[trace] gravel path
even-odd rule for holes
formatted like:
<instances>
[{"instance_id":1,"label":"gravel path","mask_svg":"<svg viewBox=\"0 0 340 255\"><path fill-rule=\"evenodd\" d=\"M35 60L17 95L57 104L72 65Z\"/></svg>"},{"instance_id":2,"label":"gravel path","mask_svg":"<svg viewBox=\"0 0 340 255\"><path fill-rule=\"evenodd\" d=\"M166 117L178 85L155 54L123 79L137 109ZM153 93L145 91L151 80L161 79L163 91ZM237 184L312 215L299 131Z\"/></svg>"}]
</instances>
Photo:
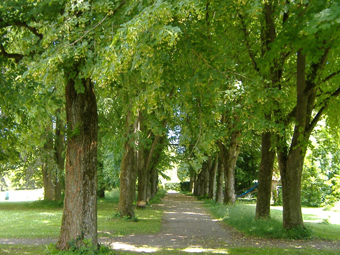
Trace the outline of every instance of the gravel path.
<instances>
[{"instance_id":1,"label":"gravel path","mask_svg":"<svg viewBox=\"0 0 340 255\"><path fill-rule=\"evenodd\" d=\"M116 250L126 250L142 252L151 252L163 248L179 248L194 252L197 251L222 251L232 247L268 247L295 248L300 249L304 248L325 249L331 249L340 250L340 242L320 241L286 240L276 240L256 238L247 238L230 227L226 226L217 220L211 218L207 210L203 205L203 202L199 201L194 197L176 193L174 194L168 194L164 197L162 205L156 205L163 207L164 213L161 231L159 233L151 235L133 235L121 237L105 238L100 239L101 243L107 245ZM58 241L54 239L0 239L0 244L20 244L39 245L52 243Z\"/></svg>"},{"instance_id":2,"label":"gravel path","mask_svg":"<svg viewBox=\"0 0 340 255\"><path fill-rule=\"evenodd\" d=\"M161 248L180 248L195 251L200 251L205 250L209 251L226 249L232 247L262 247L266 246L288 248L306 248L306 247L318 249L335 249L340 250L340 242L288 240L275 240L256 238L247 238L233 229L212 218L205 207L203 206L203 202L199 201L194 197L176 193L174 194L167 194L163 200L164 204L164 212L162 228L160 232L154 235L136 235L121 237L117 237L110 240L106 240L105 244L109 244L113 249L120 250L127 250L143 252L154 251Z\"/></svg>"}]
</instances>

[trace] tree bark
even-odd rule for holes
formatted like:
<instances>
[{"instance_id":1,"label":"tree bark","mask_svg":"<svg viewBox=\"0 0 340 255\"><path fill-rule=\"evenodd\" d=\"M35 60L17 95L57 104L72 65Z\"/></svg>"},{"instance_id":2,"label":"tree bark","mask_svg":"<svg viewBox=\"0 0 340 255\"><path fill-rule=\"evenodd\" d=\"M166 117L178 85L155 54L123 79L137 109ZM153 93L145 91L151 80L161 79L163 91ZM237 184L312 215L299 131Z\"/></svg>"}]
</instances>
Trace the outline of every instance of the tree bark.
<instances>
[{"instance_id":1,"label":"tree bark","mask_svg":"<svg viewBox=\"0 0 340 255\"><path fill-rule=\"evenodd\" d=\"M63 156L64 150L65 136L63 130L63 125L61 120L59 116L57 116L56 119L56 123L55 142L54 146L55 154L55 158L57 165L56 183L55 188L55 200L60 202L62 198L61 194L62 186L62 173L64 172L65 164L65 157ZM56 114L60 114L60 110L58 110Z\"/></svg>"},{"instance_id":2,"label":"tree bark","mask_svg":"<svg viewBox=\"0 0 340 255\"><path fill-rule=\"evenodd\" d=\"M66 101L67 129L68 127L65 178L65 195L61 229L57 247L62 250L68 250L71 241L77 241L75 245L82 246L84 239L89 239L95 245L97 245L97 174L96 170L97 162L97 141L98 123L97 106L93 83L90 78L85 79L75 78L69 78L65 89ZM81 85L81 90L77 92L77 90Z\"/></svg>"},{"instance_id":3,"label":"tree bark","mask_svg":"<svg viewBox=\"0 0 340 255\"><path fill-rule=\"evenodd\" d=\"M156 167L152 167L150 170L150 199L154 197L155 197L156 194L158 190L158 171Z\"/></svg>"},{"instance_id":4,"label":"tree bark","mask_svg":"<svg viewBox=\"0 0 340 255\"><path fill-rule=\"evenodd\" d=\"M217 165L218 165L217 174L217 178L216 176L217 181L216 196L216 203L222 204L223 202L223 190L224 172L224 167L221 159L220 159ZM218 157L221 157L221 153L220 151Z\"/></svg>"},{"instance_id":5,"label":"tree bark","mask_svg":"<svg viewBox=\"0 0 340 255\"><path fill-rule=\"evenodd\" d=\"M209 157L208 161L203 164L202 175L202 182L203 196L207 198L209 195L209 179L210 175L209 172L211 168L211 158Z\"/></svg>"},{"instance_id":6,"label":"tree bark","mask_svg":"<svg viewBox=\"0 0 340 255\"><path fill-rule=\"evenodd\" d=\"M211 199L215 200L216 194L216 176L218 165L218 156L216 156L213 164L210 170L209 175L210 173L209 180L209 199Z\"/></svg>"},{"instance_id":7,"label":"tree bark","mask_svg":"<svg viewBox=\"0 0 340 255\"><path fill-rule=\"evenodd\" d=\"M301 206L301 179L304 159L306 151L306 146L301 142L309 140L309 135L307 138L305 133L306 127L306 123L308 116L312 113L307 111L308 101L305 91L306 87L305 74L305 57L300 50L297 55L297 92L296 121L292 141L289 152L287 148L279 148L279 163L282 185L283 213L283 227L286 229L290 229L298 227L304 227ZM278 144L284 145L286 141L282 141Z\"/></svg>"},{"instance_id":8,"label":"tree bark","mask_svg":"<svg viewBox=\"0 0 340 255\"><path fill-rule=\"evenodd\" d=\"M54 177L54 167L55 163L53 157L53 140L51 136L50 134L44 146L44 162L42 165L43 182L44 190L44 200L47 201L53 201L55 200L54 191L55 181L53 177ZM45 129L50 132L51 130L51 126L50 126Z\"/></svg>"},{"instance_id":9,"label":"tree bark","mask_svg":"<svg viewBox=\"0 0 340 255\"><path fill-rule=\"evenodd\" d=\"M61 172L64 168L64 158L62 157L63 149L63 145L59 146L60 141L61 139L63 143L63 137L60 133L60 121L57 117L56 124L54 140L54 143L52 135L50 133L44 146L44 162L42 166L43 181L44 189L44 201L61 201ZM51 132L52 127L50 126L45 129L49 132Z\"/></svg>"},{"instance_id":10,"label":"tree bark","mask_svg":"<svg viewBox=\"0 0 340 255\"><path fill-rule=\"evenodd\" d=\"M194 170L190 167L189 172L190 170L190 178L189 191L193 193L194 193L194 190L196 178L196 174Z\"/></svg>"},{"instance_id":11,"label":"tree bark","mask_svg":"<svg viewBox=\"0 0 340 255\"><path fill-rule=\"evenodd\" d=\"M126 116L126 121L125 128L126 130L125 134L127 139L124 146L124 153L121 164L120 181L120 195L118 207L118 211L121 216L126 216L132 218L136 216L133 209L133 202L135 199L135 195L136 173L135 169L136 165L136 159L135 150L130 139L128 139L134 131L134 128L131 127L131 112L129 111Z\"/></svg>"},{"instance_id":12,"label":"tree bark","mask_svg":"<svg viewBox=\"0 0 340 255\"><path fill-rule=\"evenodd\" d=\"M270 132L266 132L262 134L261 162L260 165L260 169L258 175L258 189L256 209L256 214L255 219L261 219L270 218L271 187L272 181L273 168L275 157L275 150L272 146L272 136Z\"/></svg>"},{"instance_id":13,"label":"tree bark","mask_svg":"<svg viewBox=\"0 0 340 255\"><path fill-rule=\"evenodd\" d=\"M220 151L222 152L222 157L221 155L222 162L224 169L225 186L224 197L224 204L234 204L236 200L235 189L235 169L237 160L240 150L240 148L238 139L242 133L238 130L233 130L231 134L228 149L226 149L222 142L219 142Z\"/></svg>"}]
</instances>

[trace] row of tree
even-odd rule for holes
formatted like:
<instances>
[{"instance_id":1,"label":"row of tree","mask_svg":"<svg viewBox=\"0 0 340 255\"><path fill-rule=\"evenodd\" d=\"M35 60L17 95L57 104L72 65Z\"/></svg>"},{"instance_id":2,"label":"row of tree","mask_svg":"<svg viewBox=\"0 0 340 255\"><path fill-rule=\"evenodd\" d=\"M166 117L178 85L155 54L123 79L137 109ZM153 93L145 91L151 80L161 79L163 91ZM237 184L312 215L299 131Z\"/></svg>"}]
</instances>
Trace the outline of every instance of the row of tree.
<instances>
[{"instance_id":1,"label":"row of tree","mask_svg":"<svg viewBox=\"0 0 340 255\"><path fill-rule=\"evenodd\" d=\"M234 170L241 148L252 146L262 154L258 178L259 184L256 218L270 217L270 193L274 161L277 154L283 189L283 227L288 229L303 226L301 210L301 177L309 139L318 121L324 116L328 125L336 130L338 118L335 113L340 89L337 83L340 70L338 58L340 7L337 1L239 1L187 0L175 1L165 0L147 1L75 0L15 1L5 0L0 3L0 41L1 81L0 92L1 139L0 158L2 163L30 162L42 166L45 186L52 185L45 192L46 199L59 199L61 174L65 167L65 193L63 217L58 246L62 250L69 249L69 241L90 239L97 244L97 189L102 190L102 184L117 179L112 177L119 175L120 192L119 211L122 215L134 217L133 204L138 179L138 201L148 201L156 192L159 171L171 160L168 145L176 146L182 167L188 169L198 195L216 196L217 202L235 203L235 187ZM256 145L254 137L262 138L261 146ZM66 144L66 156L62 153ZM223 181L225 193L222 199Z\"/></svg>"}]
</instances>

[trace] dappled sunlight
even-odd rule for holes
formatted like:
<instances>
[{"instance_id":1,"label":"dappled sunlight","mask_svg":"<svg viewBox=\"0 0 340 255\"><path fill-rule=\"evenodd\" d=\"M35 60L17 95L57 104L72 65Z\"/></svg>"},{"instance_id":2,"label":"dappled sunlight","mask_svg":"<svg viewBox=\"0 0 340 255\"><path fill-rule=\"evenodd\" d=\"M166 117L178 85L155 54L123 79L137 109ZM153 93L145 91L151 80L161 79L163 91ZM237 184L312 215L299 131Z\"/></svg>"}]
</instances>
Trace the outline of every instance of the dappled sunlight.
<instances>
[{"instance_id":1,"label":"dappled sunlight","mask_svg":"<svg viewBox=\"0 0 340 255\"><path fill-rule=\"evenodd\" d=\"M49 216L49 217L54 216L52 217L57 216L58 213L43 212L37 213L40 215Z\"/></svg>"},{"instance_id":2,"label":"dappled sunlight","mask_svg":"<svg viewBox=\"0 0 340 255\"><path fill-rule=\"evenodd\" d=\"M208 254L206 253L217 254L229 254L228 250L220 249L208 249L200 247L189 247L184 249L181 251L188 253L203 253Z\"/></svg>"},{"instance_id":3,"label":"dappled sunlight","mask_svg":"<svg viewBox=\"0 0 340 255\"><path fill-rule=\"evenodd\" d=\"M115 242L110 244L110 247L115 250L119 250L128 251L144 253L152 253L156 252L160 250L161 249L156 247L144 246L140 247L133 245L125 243L119 242Z\"/></svg>"},{"instance_id":4,"label":"dappled sunlight","mask_svg":"<svg viewBox=\"0 0 340 255\"><path fill-rule=\"evenodd\" d=\"M304 222L313 223L321 223L326 221L327 222L331 224L333 224L340 225L340 213L331 211L325 211L324 208L317 208L303 207L302 210ZM281 211L283 210L282 206L271 206L271 210L276 210Z\"/></svg>"},{"instance_id":5,"label":"dappled sunlight","mask_svg":"<svg viewBox=\"0 0 340 255\"><path fill-rule=\"evenodd\" d=\"M155 253L161 251L161 250L170 252L173 251L179 251L185 253L194 253L215 254L230 254L228 250L228 249L219 248L213 249L215 248L210 248L198 247L192 246L184 248L180 248L174 249L176 248L161 247L145 245L141 246L129 244L130 243L118 242L114 242L109 245L111 249L119 251L126 251L140 253Z\"/></svg>"},{"instance_id":6,"label":"dappled sunlight","mask_svg":"<svg viewBox=\"0 0 340 255\"><path fill-rule=\"evenodd\" d=\"M188 212L187 212L183 212L183 214L192 215L198 215L203 216L207 216L207 214L203 213Z\"/></svg>"}]
</instances>

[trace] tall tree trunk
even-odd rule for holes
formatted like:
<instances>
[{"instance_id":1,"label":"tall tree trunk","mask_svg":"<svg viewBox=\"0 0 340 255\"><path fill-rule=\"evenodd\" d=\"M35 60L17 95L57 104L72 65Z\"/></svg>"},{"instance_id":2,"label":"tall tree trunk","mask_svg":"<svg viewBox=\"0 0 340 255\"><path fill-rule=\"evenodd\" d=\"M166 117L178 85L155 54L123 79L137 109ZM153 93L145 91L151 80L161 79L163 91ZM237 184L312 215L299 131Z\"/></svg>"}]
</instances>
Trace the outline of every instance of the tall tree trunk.
<instances>
[{"instance_id":1,"label":"tall tree trunk","mask_svg":"<svg viewBox=\"0 0 340 255\"><path fill-rule=\"evenodd\" d=\"M133 202L135 199L135 193L136 173L135 168L136 164L135 160L136 160L135 150L131 144L132 140L128 139L134 131L131 124L131 112L129 111L126 116L126 122L125 126L126 130L125 132L126 136L126 141L124 147L124 153L121 164L120 177L120 195L119 199L118 210L121 216L127 216L131 218L136 217L133 209Z\"/></svg>"},{"instance_id":2,"label":"tall tree trunk","mask_svg":"<svg viewBox=\"0 0 340 255\"><path fill-rule=\"evenodd\" d=\"M204 166L202 170L202 175L203 179L202 181L203 195L204 197L208 197L209 195L209 179L210 175L209 172L211 168L211 157L209 157L207 162L204 164L202 165Z\"/></svg>"},{"instance_id":3,"label":"tall tree trunk","mask_svg":"<svg viewBox=\"0 0 340 255\"><path fill-rule=\"evenodd\" d=\"M224 145L220 142L219 144L221 152L223 153L221 159L222 157L222 162L224 169L225 186L224 199L224 203L227 204L234 204L236 200L235 189L235 169L237 160L240 150L240 148L238 138L240 137L241 133L241 132L237 130L233 130L231 135L230 138L228 149L226 149Z\"/></svg>"},{"instance_id":4,"label":"tall tree trunk","mask_svg":"<svg viewBox=\"0 0 340 255\"><path fill-rule=\"evenodd\" d=\"M216 197L216 203L222 204L223 202L223 190L224 172L224 167L221 159L220 159L217 165L218 165L217 174L216 181L217 179ZM218 157L220 157L222 156L221 152L220 151Z\"/></svg>"},{"instance_id":5,"label":"tall tree trunk","mask_svg":"<svg viewBox=\"0 0 340 255\"><path fill-rule=\"evenodd\" d=\"M289 229L301 226L304 227L301 208L301 179L303 166L304 156L299 148L296 148L286 156L280 153L279 159L279 163L281 175L282 187L283 209L283 226L285 229Z\"/></svg>"},{"instance_id":6,"label":"tall tree trunk","mask_svg":"<svg viewBox=\"0 0 340 255\"><path fill-rule=\"evenodd\" d=\"M216 176L218 165L218 154L215 158L214 162L210 170L209 175L210 173L209 180L209 199L213 199L214 200L216 196Z\"/></svg>"},{"instance_id":7,"label":"tall tree trunk","mask_svg":"<svg viewBox=\"0 0 340 255\"><path fill-rule=\"evenodd\" d=\"M158 171L156 167L152 167L150 170L150 199L154 197L155 197L156 194L158 190Z\"/></svg>"},{"instance_id":8,"label":"tall tree trunk","mask_svg":"<svg viewBox=\"0 0 340 255\"><path fill-rule=\"evenodd\" d=\"M77 245L82 245L84 239L90 239L93 244L97 246L97 174L96 170L97 164L97 141L98 123L97 106L93 83L90 78L85 79L69 78L67 83L65 92L66 98L66 108L68 135L66 158L65 181L65 195L61 229L57 247L62 250L68 249L71 241L77 240ZM81 85L81 91L77 91L79 85Z\"/></svg>"},{"instance_id":9,"label":"tall tree trunk","mask_svg":"<svg viewBox=\"0 0 340 255\"><path fill-rule=\"evenodd\" d=\"M194 170L190 167L189 172L190 170L190 178L189 191L193 193L194 193L194 190L196 178L196 174Z\"/></svg>"},{"instance_id":10,"label":"tall tree trunk","mask_svg":"<svg viewBox=\"0 0 340 255\"><path fill-rule=\"evenodd\" d=\"M140 146L137 152L137 164L138 184L138 188L137 201L147 201L147 192L148 176L146 167L145 152L144 146Z\"/></svg>"},{"instance_id":11,"label":"tall tree trunk","mask_svg":"<svg viewBox=\"0 0 340 255\"><path fill-rule=\"evenodd\" d=\"M272 136L270 132L266 132L262 134L261 162L260 165L260 169L258 175L258 188L256 210L256 214L255 219L261 219L270 218L271 187L272 181L273 168L275 157L275 150L272 145Z\"/></svg>"},{"instance_id":12,"label":"tall tree trunk","mask_svg":"<svg viewBox=\"0 0 340 255\"><path fill-rule=\"evenodd\" d=\"M55 201L54 190L55 185L54 180L54 168L55 164L53 156L53 140L50 134L49 135L46 142L44 146L44 162L42 165L43 182L44 190L44 200L47 201ZM45 129L50 132L51 130L51 126L50 126Z\"/></svg>"},{"instance_id":13,"label":"tall tree trunk","mask_svg":"<svg viewBox=\"0 0 340 255\"><path fill-rule=\"evenodd\" d=\"M57 115L56 121L55 142L54 146L56 163L57 163L57 172L55 178L55 200L60 202L62 198L61 194L62 186L62 173L64 172L65 158L63 155L64 151L65 136L63 131L63 127L61 119ZM57 114L60 113L60 109L59 111L58 109Z\"/></svg>"},{"instance_id":14,"label":"tall tree trunk","mask_svg":"<svg viewBox=\"0 0 340 255\"><path fill-rule=\"evenodd\" d=\"M283 226L285 229L289 229L297 227L304 227L301 206L301 179L304 159L306 151L306 146L301 142L309 140L309 135L306 136L305 130L306 132L307 122L309 125L309 120L306 119L310 117L311 111L308 113L308 97L306 96L305 65L305 56L300 49L297 55L297 94L296 117L296 121L291 146L289 150L281 147L279 150L279 164L281 176L282 186L283 212ZM285 141L280 141L280 145L286 144Z\"/></svg>"},{"instance_id":15,"label":"tall tree trunk","mask_svg":"<svg viewBox=\"0 0 340 255\"><path fill-rule=\"evenodd\" d=\"M137 166L138 184L138 188L137 201L146 201L147 199L148 174L147 166L146 165L147 161L146 157L147 153L145 147L145 142L140 140L138 141L137 158ZM137 128L139 133L145 133L145 128L143 118L143 116L141 112L139 112L138 117L138 126Z\"/></svg>"}]
</instances>

